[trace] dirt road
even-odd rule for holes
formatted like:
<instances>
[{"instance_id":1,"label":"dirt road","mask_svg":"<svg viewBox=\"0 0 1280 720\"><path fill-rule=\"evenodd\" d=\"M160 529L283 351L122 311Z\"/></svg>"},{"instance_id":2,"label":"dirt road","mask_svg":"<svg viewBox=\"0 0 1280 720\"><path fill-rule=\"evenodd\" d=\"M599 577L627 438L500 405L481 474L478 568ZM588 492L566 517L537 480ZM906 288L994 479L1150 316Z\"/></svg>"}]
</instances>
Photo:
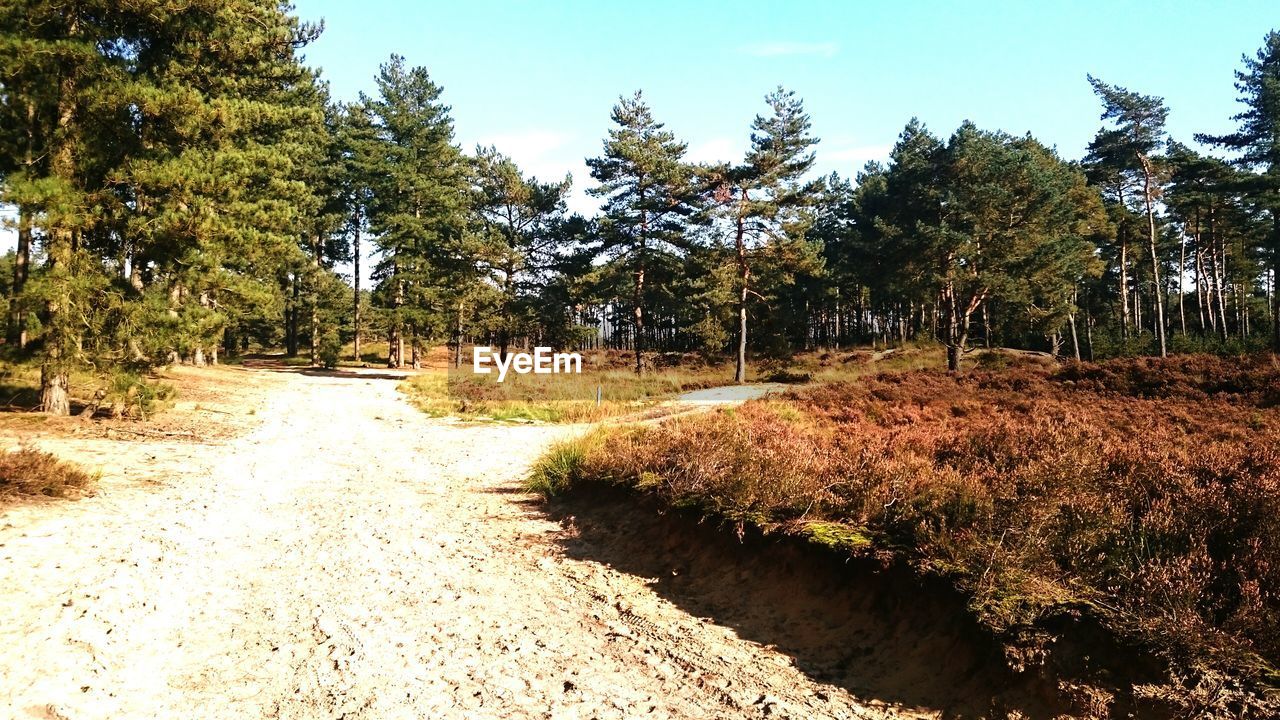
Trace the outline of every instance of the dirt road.
<instances>
[{"instance_id":1,"label":"dirt road","mask_svg":"<svg viewBox=\"0 0 1280 720\"><path fill-rule=\"evenodd\" d=\"M564 549L575 530L549 518L538 501L518 488L529 463L553 440L581 429L546 426L477 425L427 419L403 402L392 377L340 378L262 371L262 388L241 410L256 427L242 436L201 443L72 439L41 441L48 450L104 471L96 497L10 508L0 518L0 716L43 718L380 718L897 717L899 710L855 700L846 689L817 682L795 666L794 658L692 614L652 590L650 580Z\"/></svg>"}]
</instances>

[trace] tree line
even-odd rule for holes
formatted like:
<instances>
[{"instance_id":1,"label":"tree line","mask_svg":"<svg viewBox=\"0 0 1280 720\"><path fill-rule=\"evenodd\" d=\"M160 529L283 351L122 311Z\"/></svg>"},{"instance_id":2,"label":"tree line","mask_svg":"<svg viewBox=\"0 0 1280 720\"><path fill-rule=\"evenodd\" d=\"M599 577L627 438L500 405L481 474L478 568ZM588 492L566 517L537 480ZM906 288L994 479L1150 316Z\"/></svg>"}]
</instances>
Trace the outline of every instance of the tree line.
<instances>
[{"instance_id":1,"label":"tree line","mask_svg":"<svg viewBox=\"0 0 1280 720\"><path fill-rule=\"evenodd\" d=\"M465 344L625 348L639 373L654 352L734 358L736 380L745 380L749 358L858 344L941 343L954 370L976 345L1013 345L1077 357L1280 345L1275 279L1280 271L1280 34L1272 32L1236 74L1242 109L1233 134L1194 138L1226 155L1208 156L1168 136L1164 100L1088 77L1099 99L1101 128L1078 162L1035 139L965 124L943 138L913 118L885 163L870 163L853 177L813 177L817 141L801 99L783 87L770 93L750 127L748 152L735 162L690 163L686 144L660 122L640 92L618 99L599 156L587 160L600 213L585 218L566 209L572 178L532 178L492 146L466 152L456 143L451 110L429 72L393 55L379 70L371 93L341 104L299 53L323 28L298 21L287 5L261 0L158 2L4 0L0 10L0 200L16 210L17 249L6 257L8 356L39 358L43 409L67 414L72 371L91 371L110 389L164 363L210 363L257 348L279 348L331 366L349 342L356 358L376 339L390 367L419 366L430 345L447 344L458 362ZM373 287L362 287L360 263L374 257Z\"/></svg>"}]
</instances>

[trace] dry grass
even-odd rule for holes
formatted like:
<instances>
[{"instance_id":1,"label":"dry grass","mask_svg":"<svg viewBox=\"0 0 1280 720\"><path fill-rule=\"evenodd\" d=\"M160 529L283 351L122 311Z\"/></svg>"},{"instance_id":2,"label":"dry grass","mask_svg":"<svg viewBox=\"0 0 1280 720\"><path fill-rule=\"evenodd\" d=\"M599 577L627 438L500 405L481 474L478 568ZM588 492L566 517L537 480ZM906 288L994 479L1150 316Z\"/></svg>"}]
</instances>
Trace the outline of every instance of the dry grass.
<instances>
[{"instance_id":1,"label":"dry grass","mask_svg":"<svg viewBox=\"0 0 1280 720\"><path fill-rule=\"evenodd\" d=\"M38 496L76 499L92 494L98 479L71 464L60 460L50 453L26 447L0 453L0 499L12 500L16 496Z\"/></svg>"},{"instance_id":2,"label":"dry grass","mask_svg":"<svg viewBox=\"0 0 1280 720\"><path fill-rule=\"evenodd\" d=\"M693 354L670 353L647 356L645 374L637 376L632 369L633 355L619 351L583 352L583 373L574 375L508 375L503 383L496 382L495 376L448 370L448 358L435 350L427 355L426 371L406 381L402 388L416 406L433 416L455 415L468 418L511 421L592 422L624 415L633 415L684 392L731 384L734 370L730 362L708 363ZM858 379L871 374L941 367L946 361L940 348L908 348L883 353L864 350L808 352L784 361L762 361L749 366L748 381L803 383Z\"/></svg>"},{"instance_id":3,"label":"dry grass","mask_svg":"<svg viewBox=\"0 0 1280 720\"><path fill-rule=\"evenodd\" d=\"M1088 614L1128 641L1154 650L1190 676L1218 671L1262 685L1276 685L1280 654L1280 367L1273 357L1238 359L1191 356L1162 361L1142 359L1052 369L1027 365L955 376L929 370L876 376L644 428L612 430L553 452L535 474L535 484L548 491L591 481L620 483L741 523L798 532L851 552L880 553L910 561L923 571L947 575L970 595L975 614L994 631L1010 640L1067 609Z\"/></svg>"},{"instance_id":4,"label":"dry grass","mask_svg":"<svg viewBox=\"0 0 1280 720\"><path fill-rule=\"evenodd\" d=\"M467 368L447 372L434 368L408 379L402 388L416 406L433 416L456 415L469 418L513 421L586 422L637 412L682 392L726 384L733 375L729 366L697 363L656 363L638 377L629 367L629 358L618 352L583 353L583 368L581 374L539 375L509 374L502 383L497 383L495 374L479 375L470 373Z\"/></svg>"}]
</instances>

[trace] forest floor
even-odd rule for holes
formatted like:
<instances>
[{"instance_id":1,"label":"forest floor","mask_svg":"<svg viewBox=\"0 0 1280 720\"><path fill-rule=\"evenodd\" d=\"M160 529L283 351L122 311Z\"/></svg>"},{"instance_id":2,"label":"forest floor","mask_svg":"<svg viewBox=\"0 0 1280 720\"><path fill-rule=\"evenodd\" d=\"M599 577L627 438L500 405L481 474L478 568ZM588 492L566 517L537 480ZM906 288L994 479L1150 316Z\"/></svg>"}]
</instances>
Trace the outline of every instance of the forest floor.
<instances>
[{"instance_id":1,"label":"forest floor","mask_svg":"<svg viewBox=\"0 0 1280 720\"><path fill-rule=\"evenodd\" d=\"M931 699L911 690L947 663L947 648L912 642L907 655L852 646L790 580L745 559L687 579L689 567L708 567L670 543L638 542L610 516L580 517L548 506L521 488L530 464L552 443L583 431L583 426L481 424L423 417L396 389L403 376L385 371L320 372L278 367L189 371L177 380L184 400L153 423L4 420L0 432L7 445L29 444L102 474L95 495L75 502L35 499L0 508L0 716L22 718L199 717L203 718L618 717L933 717L954 688L939 687ZM878 667L876 685L825 684L793 640L814 635L857 656L839 661ZM909 663L917 670L899 678L893 671Z\"/></svg>"}]
</instances>

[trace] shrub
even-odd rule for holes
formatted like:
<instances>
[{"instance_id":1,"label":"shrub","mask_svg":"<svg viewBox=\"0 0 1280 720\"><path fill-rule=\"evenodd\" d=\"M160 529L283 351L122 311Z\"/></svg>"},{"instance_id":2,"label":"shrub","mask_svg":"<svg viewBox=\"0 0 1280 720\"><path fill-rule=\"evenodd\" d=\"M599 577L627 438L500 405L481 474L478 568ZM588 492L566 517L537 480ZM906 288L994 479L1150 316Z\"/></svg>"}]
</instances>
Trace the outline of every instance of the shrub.
<instances>
[{"instance_id":1,"label":"shrub","mask_svg":"<svg viewBox=\"0 0 1280 720\"><path fill-rule=\"evenodd\" d=\"M336 331L331 330L324 334L321 338L317 349L319 358L323 367L329 369L335 369L338 364L343 345Z\"/></svg>"},{"instance_id":2,"label":"shrub","mask_svg":"<svg viewBox=\"0 0 1280 720\"><path fill-rule=\"evenodd\" d=\"M1280 367L1271 356L1231 360L1196 355L1165 360L1135 359L1052 368L1026 366L954 376L930 370L876 376L857 383L837 383L654 426L617 430L578 450L571 473L560 475L557 491L579 478L612 480L657 494L671 504L694 505L735 522L752 522L767 530L832 523L855 532L868 552L889 552L930 571L946 574L968 593L978 617L998 633L1035 623L1065 607L1089 607L1114 633L1157 649L1178 668L1228 668L1260 681L1274 682L1280 661L1280 409Z\"/></svg>"},{"instance_id":3,"label":"shrub","mask_svg":"<svg viewBox=\"0 0 1280 720\"><path fill-rule=\"evenodd\" d=\"M123 371L111 375L108 379L104 402L112 408L112 413L117 416L146 418L157 410L160 404L174 398L175 390L170 384L159 382L149 381L137 374Z\"/></svg>"},{"instance_id":4,"label":"shrub","mask_svg":"<svg viewBox=\"0 0 1280 720\"><path fill-rule=\"evenodd\" d=\"M96 483L97 478L68 463L61 461L51 454L31 448L25 447L15 450L10 450L0 453L0 496L25 495L70 498L78 498L91 493Z\"/></svg>"}]
</instances>

